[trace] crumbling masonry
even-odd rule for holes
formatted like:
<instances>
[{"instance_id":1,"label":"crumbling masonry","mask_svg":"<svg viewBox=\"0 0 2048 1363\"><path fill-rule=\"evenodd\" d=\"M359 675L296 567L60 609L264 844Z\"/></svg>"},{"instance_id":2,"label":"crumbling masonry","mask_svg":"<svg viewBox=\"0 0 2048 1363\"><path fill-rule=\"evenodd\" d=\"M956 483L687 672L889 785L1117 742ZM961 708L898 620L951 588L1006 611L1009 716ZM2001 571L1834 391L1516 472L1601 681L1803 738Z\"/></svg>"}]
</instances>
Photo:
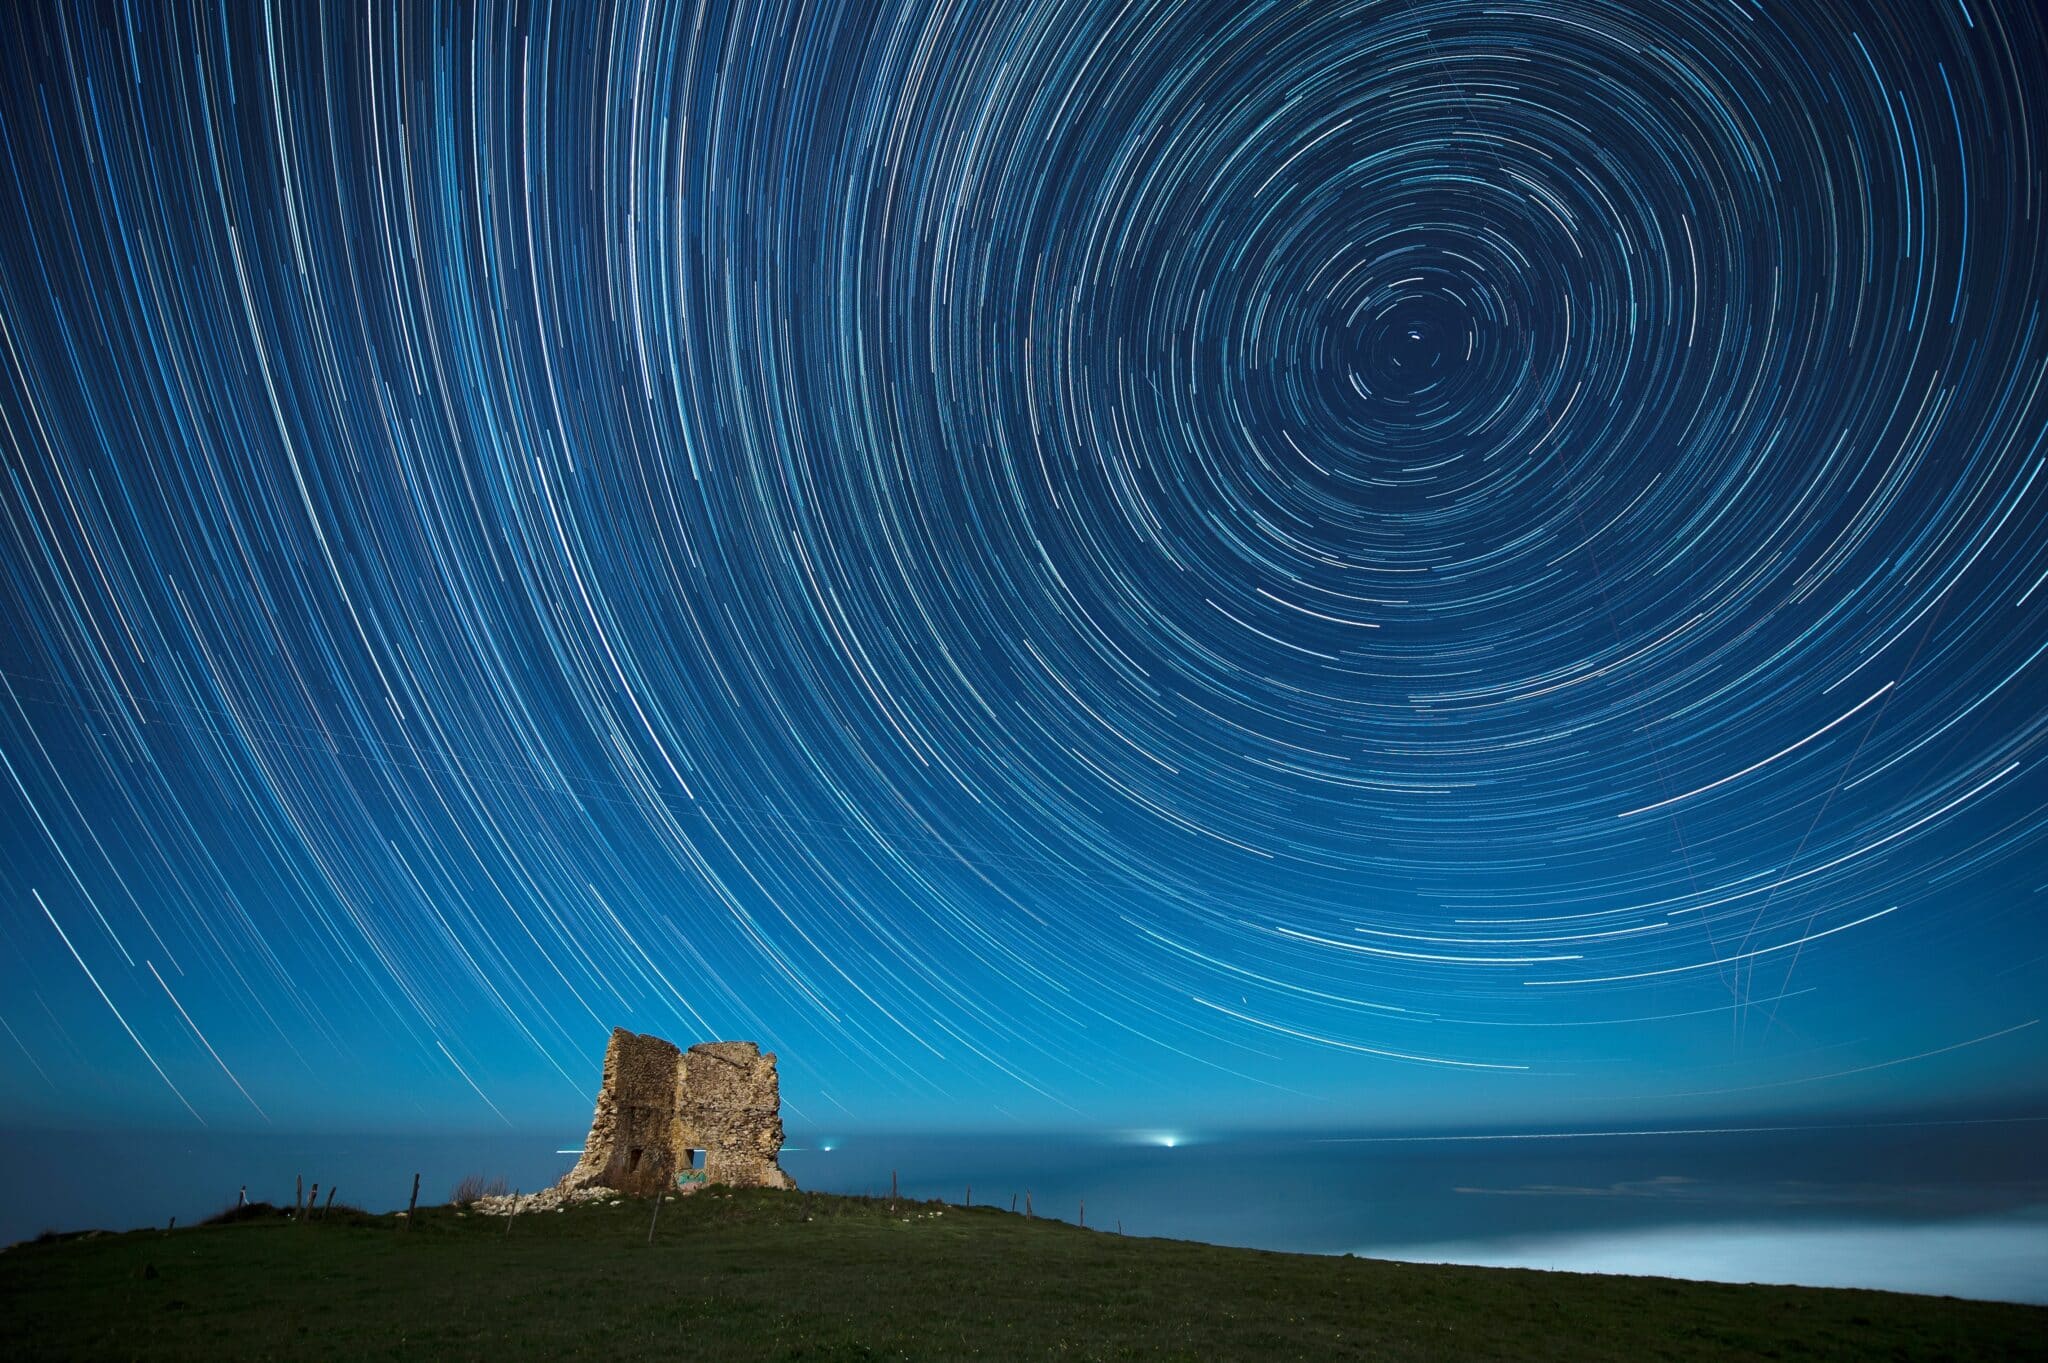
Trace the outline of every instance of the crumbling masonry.
<instances>
[{"instance_id":1,"label":"crumbling masonry","mask_svg":"<svg viewBox=\"0 0 2048 1363\"><path fill-rule=\"evenodd\" d=\"M686 1053L662 1038L614 1029L607 1048L601 1089L581 1159L561 1183L565 1188L606 1187L635 1196L690 1186L695 1153L703 1151L702 1182L744 1187L795 1188L777 1161L783 1138L775 1054L763 1054L753 1042L711 1042L694 1045Z\"/></svg>"}]
</instances>

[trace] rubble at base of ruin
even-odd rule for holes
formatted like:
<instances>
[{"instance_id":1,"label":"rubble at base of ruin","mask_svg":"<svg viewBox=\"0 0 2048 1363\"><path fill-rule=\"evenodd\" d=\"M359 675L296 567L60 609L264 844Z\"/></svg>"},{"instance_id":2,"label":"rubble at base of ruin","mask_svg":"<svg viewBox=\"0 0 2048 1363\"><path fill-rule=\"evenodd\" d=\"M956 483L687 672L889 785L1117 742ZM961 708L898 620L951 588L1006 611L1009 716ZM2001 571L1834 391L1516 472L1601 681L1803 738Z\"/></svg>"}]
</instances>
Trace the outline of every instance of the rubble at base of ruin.
<instances>
[{"instance_id":1,"label":"rubble at base of ruin","mask_svg":"<svg viewBox=\"0 0 2048 1363\"><path fill-rule=\"evenodd\" d=\"M609 1188L591 1186L573 1188L559 1184L532 1194L487 1195L470 1204L470 1209L481 1215L503 1216L562 1210L583 1203L615 1198L619 1195Z\"/></svg>"},{"instance_id":2,"label":"rubble at base of ruin","mask_svg":"<svg viewBox=\"0 0 2048 1363\"><path fill-rule=\"evenodd\" d=\"M783 1139L775 1054L763 1054L753 1042L707 1042L683 1050L661 1038L615 1029L607 1046L602 1085L582 1157L559 1186L565 1191L602 1188L636 1196L695 1188L704 1184L795 1189L795 1184L777 1163ZM701 1178L691 1174L696 1151L704 1153Z\"/></svg>"}]
</instances>

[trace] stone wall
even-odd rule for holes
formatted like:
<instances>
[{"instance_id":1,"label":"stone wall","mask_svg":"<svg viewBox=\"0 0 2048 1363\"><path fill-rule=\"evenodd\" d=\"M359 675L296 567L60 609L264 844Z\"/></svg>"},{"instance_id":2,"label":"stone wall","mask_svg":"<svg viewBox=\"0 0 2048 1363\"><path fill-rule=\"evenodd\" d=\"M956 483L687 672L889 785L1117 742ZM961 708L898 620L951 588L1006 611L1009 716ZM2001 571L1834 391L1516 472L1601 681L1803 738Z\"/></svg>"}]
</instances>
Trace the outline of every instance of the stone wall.
<instances>
[{"instance_id":1,"label":"stone wall","mask_svg":"<svg viewBox=\"0 0 2048 1363\"><path fill-rule=\"evenodd\" d=\"M752 1042L717 1042L694 1045L683 1056L683 1077L680 1087L680 1124L687 1147L704 1150L706 1182L731 1186L785 1188L795 1187L777 1161L783 1138L775 1055L762 1053Z\"/></svg>"},{"instance_id":2,"label":"stone wall","mask_svg":"<svg viewBox=\"0 0 2048 1363\"><path fill-rule=\"evenodd\" d=\"M672 1042L615 1028L607 1046L602 1085L581 1160L562 1183L569 1187L603 1186L638 1196L670 1189L687 1156L677 1116L681 1053Z\"/></svg>"},{"instance_id":3,"label":"stone wall","mask_svg":"<svg viewBox=\"0 0 2048 1363\"><path fill-rule=\"evenodd\" d=\"M704 1181L733 1186L793 1189L795 1185L777 1163L783 1139L775 1058L750 1042L703 1042L684 1052L663 1039L616 1029L608 1042L602 1087L582 1157L562 1182L563 1188L606 1187L636 1196L675 1189L678 1175L690 1167L692 1151L705 1151Z\"/></svg>"}]
</instances>

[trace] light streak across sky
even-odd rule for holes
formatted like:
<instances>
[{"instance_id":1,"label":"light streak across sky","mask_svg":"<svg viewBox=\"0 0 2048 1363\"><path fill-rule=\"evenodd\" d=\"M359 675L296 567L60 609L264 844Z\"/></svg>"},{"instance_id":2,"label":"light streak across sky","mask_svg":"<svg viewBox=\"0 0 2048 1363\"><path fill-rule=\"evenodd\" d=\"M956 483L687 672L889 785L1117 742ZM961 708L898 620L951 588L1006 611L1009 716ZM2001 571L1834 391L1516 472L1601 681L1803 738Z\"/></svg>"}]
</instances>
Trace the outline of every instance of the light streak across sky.
<instances>
[{"instance_id":1,"label":"light streak across sky","mask_svg":"<svg viewBox=\"0 0 2048 1363\"><path fill-rule=\"evenodd\" d=\"M775 1048L797 1125L1079 1124L1179 1131L1228 1122L1721 1128L1742 1115L2040 1100L2048 1080L2048 478L2048 33L2027 0L1639 0L1073 3L51 4L0 14L0 1026L0 1101L26 1122L577 1124L611 1025Z\"/></svg>"}]
</instances>

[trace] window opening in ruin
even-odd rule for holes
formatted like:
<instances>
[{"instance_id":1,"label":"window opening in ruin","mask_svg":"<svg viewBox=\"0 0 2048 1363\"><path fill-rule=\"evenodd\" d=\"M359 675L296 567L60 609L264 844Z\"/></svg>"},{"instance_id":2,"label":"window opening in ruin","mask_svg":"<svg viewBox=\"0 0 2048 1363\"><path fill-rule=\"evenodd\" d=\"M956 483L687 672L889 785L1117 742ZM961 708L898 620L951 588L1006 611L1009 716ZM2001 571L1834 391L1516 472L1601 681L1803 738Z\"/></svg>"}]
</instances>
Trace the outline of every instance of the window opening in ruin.
<instances>
[{"instance_id":1,"label":"window opening in ruin","mask_svg":"<svg viewBox=\"0 0 2048 1363\"><path fill-rule=\"evenodd\" d=\"M643 1152L641 1147L632 1147L629 1151L628 1173L636 1172Z\"/></svg>"},{"instance_id":2,"label":"window opening in ruin","mask_svg":"<svg viewBox=\"0 0 2048 1363\"><path fill-rule=\"evenodd\" d=\"M690 1167L694 1169L702 1169L705 1165L706 1152L701 1149L695 1149L688 1152L689 1156Z\"/></svg>"}]
</instances>

